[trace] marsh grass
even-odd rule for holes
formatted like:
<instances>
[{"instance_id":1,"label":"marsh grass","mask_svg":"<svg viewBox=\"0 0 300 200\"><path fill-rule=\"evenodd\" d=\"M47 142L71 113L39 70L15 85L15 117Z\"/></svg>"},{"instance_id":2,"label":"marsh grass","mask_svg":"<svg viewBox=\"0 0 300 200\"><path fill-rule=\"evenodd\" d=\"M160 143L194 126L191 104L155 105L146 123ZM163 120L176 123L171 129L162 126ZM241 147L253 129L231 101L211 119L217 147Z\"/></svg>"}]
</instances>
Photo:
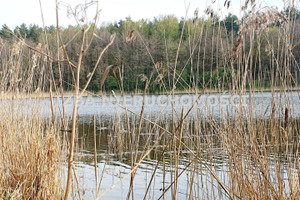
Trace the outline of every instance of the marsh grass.
<instances>
[{"instance_id":1,"label":"marsh grass","mask_svg":"<svg viewBox=\"0 0 300 200\"><path fill-rule=\"evenodd\" d=\"M56 89L54 77L45 77L43 73L46 69L52 70L52 60L46 46L31 47L21 39L16 39L11 48L6 47L1 49L2 72L1 87L9 101L2 101L4 109L0 110L0 199L68 199L71 192L73 198L85 198L82 194L84 182L76 175L76 166L72 163L81 161L80 150L87 148L93 155L92 159L96 183L94 198L99 199L129 178L127 199L136 199L135 180L142 164L152 162L151 175L145 182L144 199L223 199L300 199L299 160L300 123L294 114L298 107L288 93L298 88L299 65L293 56L293 50L298 44L292 38L294 19L291 12L287 17L272 8L256 8L253 1L246 1L243 10L252 5L252 12L239 22L241 26L238 36L234 37L232 33L223 34L220 22L215 22L213 10L206 10L212 25L204 29L204 25L199 23L197 10L192 23L186 19L178 47L173 53L177 56L166 64L154 60L142 35L136 30L129 30L125 42L140 42L153 61L153 71L148 77L142 73L138 78L145 84L144 97L148 94L151 86L158 84L163 88L167 86L173 90L163 92L175 98L176 89L179 84L189 93L194 92L199 99L210 91L227 92L231 95L249 95L248 107L238 106L231 110L231 116L228 110L221 110L217 119L210 109L204 109L197 101L187 108L176 109L176 105L172 104L171 118L164 118L163 111L154 119L144 112L144 100L140 112L135 112L122 105L114 104L124 110L124 114L118 113L105 122L93 120L93 123L79 124L78 103L79 95L85 93L91 79L105 52L114 41L115 35L110 38L109 42L100 53L86 85L79 85L80 69L84 56L84 52L88 50L93 39L98 13L97 9L95 20L92 24L79 24L81 31L76 35L82 39L77 65L69 60L65 47L69 42L62 39L57 21L57 51L64 55L55 54L59 63L65 58L73 76L73 82L68 84L74 87L75 95L71 122L64 112L64 105L53 108L52 89L63 98L66 93L60 88ZM29 96L46 86L50 89L51 115L49 122L41 115L38 103L28 112L28 106L22 103L19 92L27 92ZM130 168L129 172L121 176L118 182L109 187L102 182L111 159L124 160ZM101 81L101 88L105 83L108 73L112 71L119 87L122 96L124 93L120 66L112 65L106 68ZM265 82L270 82L271 100L266 107L261 108L257 99L254 95L263 94ZM187 63L178 63L179 52L187 49L189 54ZM192 88L181 76L187 70L197 74L188 80L194 84ZM278 22L277 43L275 43L268 29ZM262 66L261 55L263 50L267 51L270 60L268 67ZM184 29L188 30L189 47L181 46ZM98 151L105 143L105 160L101 160ZM210 69L205 69L204 60L209 58L211 62ZM209 70L209 79L200 76L200 72ZM23 70L24 58L29 66L28 70ZM64 174L60 170L67 162L68 166ZM160 191L154 190L157 182L161 183ZM97 162L104 162L104 168L98 168ZM170 51L165 40L167 59ZM184 188L180 185L184 176L186 184ZM58 74L60 83L64 82L62 74ZM213 34L211 41L207 40L207 34ZM205 51L208 45L212 46L210 53ZM90 144L86 142L91 136L94 141ZM196 110L196 115L191 119L192 110ZM169 81L165 82L163 78L167 73ZM178 72L178 64L184 66ZM297 90L295 98L300 98ZM80 22L78 15L73 17ZM229 1L224 1L227 7ZM230 72L229 78L225 72ZM188 70L187 65L193 66Z\"/></svg>"},{"instance_id":2,"label":"marsh grass","mask_svg":"<svg viewBox=\"0 0 300 200\"><path fill-rule=\"evenodd\" d=\"M152 184L149 183L151 179L147 178L147 184L149 184L149 191L145 193L147 200L160 196L152 192L161 184L161 199L164 195L168 198L172 197L176 189L178 198L183 198L182 194L188 198L203 198L207 199L218 198L229 198L221 187L219 187L214 177L205 165L209 165L212 171L217 174L220 179L234 198L259 199L263 198L296 199L299 195L299 180L298 176L299 156L299 146L296 141L299 137L299 121L291 121L290 135L287 139L283 129L285 122L277 119L273 124L268 120L255 120L251 123L243 120L242 126L235 121L230 124L200 120L196 121L184 121L182 128L182 145L175 138L167 134L159 138L161 129L147 123L143 124L137 157L143 163L136 163L137 165L151 163L155 170L155 163L161 159L161 163L157 167L157 172L153 171L154 175ZM101 158L104 159L108 169L111 161L122 161L126 165L131 166L131 147L128 145L131 135L120 128L126 126L126 122L122 120L118 128L113 131L109 121L103 124L98 123L98 127L107 127L101 134L101 142L96 146L101 146ZM84 134L92 133L92 124L89 129L85 124L85 128L80 130L80 137L93 138ZM171 122L168 120L160 122L162 127L170 127ZM93 151L91 143L85 142L87 146L82 149ZM180 184L184 178L187 183L185 191ZM178 177L180 189L174 188ZM135 173L140 174L144 169L137 168ZM99 169L100 174L106 176L104 169ZM138 120L129 122L138 125ZM161 173L165 174L166 179L161 177ZM169 142L172 145L165 149ZM254 129L249 132L249 128ZM147 151L152 148L151 152ZM106 189L102 187L102 191Z\"/></svg>"},{"instance_id":3,"label":"marsh grass","mask_svg":"<svg viewBox=\"0 0 300 200\"><path fill-rule=\"evenodd\" d=\"M0 175L1 179L0 184L0 199L56 199L61 197L60 179L59 177L61 146L59 136L55 127L47 125L40 113L36 110L34 108L30 109L28 103L24 109L22 102L14 103L12 99L11 101L2 102L1 107L8 109L1 109L0 116L1 120L0 125L0 130L1 134L0 139L0 160L1 164L0 171Z\"/></svg>"}]
</instances>

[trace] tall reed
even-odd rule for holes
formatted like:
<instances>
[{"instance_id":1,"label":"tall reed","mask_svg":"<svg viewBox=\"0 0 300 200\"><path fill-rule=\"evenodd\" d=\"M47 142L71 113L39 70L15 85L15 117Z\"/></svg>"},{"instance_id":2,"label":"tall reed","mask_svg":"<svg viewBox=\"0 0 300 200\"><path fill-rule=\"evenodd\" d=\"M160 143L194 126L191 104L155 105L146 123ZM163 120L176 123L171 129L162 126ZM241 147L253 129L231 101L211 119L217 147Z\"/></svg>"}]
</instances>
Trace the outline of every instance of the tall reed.
<instances>
[{"instance_id":1,"label":"tall reed","mask_svg":"<svg viewBox=\"0 0 300 200\"><path fill-rule=\"evenodd\" d=\"M60 139L57 128L44 121L42 116L38 109L31 106L29 102L24 102L20 101L13 103L14 100L10 99L7 103L1 102L1 107L6 109L1 109L0 114L1 121L0 124L0 160L1 164L0 171L0 199L56 199L61 197L60 178L59 176L61 163L61 146ZM12 105L17 112L10 112ZM32 100L33 102L39 100Z\"/></svg>"}]
</instances>

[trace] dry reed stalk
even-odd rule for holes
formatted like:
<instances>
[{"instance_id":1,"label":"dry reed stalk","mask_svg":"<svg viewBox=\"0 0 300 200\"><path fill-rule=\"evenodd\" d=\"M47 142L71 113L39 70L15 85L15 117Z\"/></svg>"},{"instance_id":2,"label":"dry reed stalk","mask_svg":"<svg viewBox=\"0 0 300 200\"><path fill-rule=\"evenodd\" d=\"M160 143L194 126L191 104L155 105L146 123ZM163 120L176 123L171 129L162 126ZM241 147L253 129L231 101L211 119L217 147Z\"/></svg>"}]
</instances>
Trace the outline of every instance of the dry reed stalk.
<instances>
[{"instance_id":1,"label":"dry reed stalk","mask_svg":"<svg viewBox=\"0 0 300 200\"><path fill-rule=\"evenodd\" d=\"M139 115L139 121L137 131L137 135L135 135L135 143L133 151L134 151L134 157L132 157L132 168L133 168L137 160L138 153L139 147L140 137L142 125L142 123L144 116L145 101L146 93L149 85L149 81L147 78L146 83L143 96L143 100L140 114ZM133 183L135 175L135 170L131 175L130 185L127 197L127 199L130 199L131 192L132 194L132 199L134 198L133 193ZM127 112L127 109L126 110Z\"/></svg>"},{"instance_id":2,"label":"dry reed stalk","mask_svg":"<svg viewBox=\"0 0 300 200\"><path fill-rule=\"evenodd\" d=\"M182 108L180 121L178 133L179 133L178 142L178 148L177 146L177 142L175 139L174 147L175 161L174 184L174 190L172 198L174 200L176 200L177 196L178 182L178 170L180 158L181 147L182 141L182 135L184 120L183 118L184 114L184 108Z\"/></svg>"},{"instance_id":3,"label":"dry reed stalk","mask_svg":"<svg viewBox=\"0 0 300 200\"><path fill-rule=\"evenodd\" d=\"M78 107L77 103L79 98L79 86L80 70L82 62L84 50L84 44L86 33L86 31L83 27L82 32L82 41L80 49L80 53L78 59L78 65L76 69L76 73L75 92L75 97L73 111L72 118L72 122L71 131L72 129L71 136L70 149L69 153L68 166L68 172L67 183L65 191L65 196L64 198L65 200L69 198L70 188L72 180L73 159L74 150L74 146L76 134L76 127L77 117Z\"/></svg>"},{"instance_id":4,"label":"dry reed stalk","mask_svg":"<svg viewBox=\"0 0 300 200\"><path fill-rule=\"evenodd\" d=\"M96 195L98 192L98 185L97 170L97 152L96 137L96 123L95 114L93 117L94 132L93 130L94 135L93 133L94 138L93 136L94 140L94 161L95 173L95 177L96 191Z\"/></svg>"},{"instance_id":5,"label":"dry reed stalk","mask_svg":"<svg viewBox=\"0 0 300 200\"><path fill-rule=\"evenodd\" d=\"M189 167L193 162L194 161L190 161L186 166L175 178L177 180ZM173 181L163 192L163 194L157 199L161 199L165 194L171 187L174 183L175 185L175 181Z\"/></svg>"},{"instance_id":6,"label":"dry reed stalk","mask_svg":"<svg viewBox=\"0 0 300 200\"><path fill-rule=\"evenodd\" d=\"M70 188L72 180L73 157L74 151L74 146L76 134L77 117L78 107L77 103L80 95L82 96L89 84L102 58L102 57L107 50L112 44L114 40L115 36L115 34L111 36L110 42L106 46L100 53L98 57L97 61L91 73L87 82L82 90L81 94L79 93L80 85L80 80L81 66L83 61L83 57L85 53L89 48L94 37L96 23L98 19L98 15L99 11L97 10L96 10L95 19L94 23L86 27L83 26L81 30L81 39L82 39L81 43L80 52L78 56L77 66L75 67L76 71L76 77L73 76L74 85L75 93L75 97L73 111L72 115L71 136L70 149L69 153L68 166L68 174L64 200L69 198ZM89 29L92 25L94 27L92 36L90 40L91 41L86 41L86 37ZM70 62L68 62L72 73L73 74L72 66L71 66ZM85 10L89 6L88 4L82 9ZM67 56L67 52L64 50L65 55ZM58 4L56 9L58 14ZM65 44L61 41L62 46ZM97 8L98 10L98 2L97 4ZM61 40L61 37L60 35L59 38ZM74 16L76 20L76 16L74 15ZM57 23L57 27L59 26ZM58 18L57 21L58 23Z\"/></svg>"},{"instance_id":7,"label":"dry reed stalk","mask_svg":"<svg viewBox=\"0 0 300 200\"><path fill-rule=\"evenodd\" d=\"M74 176L77 186L77 191L79 199L82 200L81 194L80 191L80 187L78 179L76 173L74 166L73 168L73 172ZM72 190L73 195L73 199L75 199L75 193L73 188L72 187L73 192Z\"/></svg>"},{"instance_id":8,"label":"dry reed stalk","mask_svg":"<svg viewBox=\"0 0 300 200\"><path fill-rule=\"evenodd\" d=\"M62 113L60 113L61 117L61 121L65 130L67 129L67 127L65 115L65 109L64 104L65 106L64 99L64 95L63 84L61 68L61 61L62 59L60 53L60 42L61 40L59 39L61 34L60 33L59 21L58 12L58 7L56 10L56 24L57 32L56 37L57 37L56 41L57 49L57 59L59 79L59 84L58 86L60 90L61 99L62 103ZM55 88L56 86L54 80L53 70L51 64L51 71L52 79L54 86ZM48 44L47 34L46 35L46 30L44 27L45 31L45 35L47 43ZM48 47L47 49L48 55L50 54L48 45L47 46ZM55 1L57 7L58 5L58 4L57 0ZM67 60L69 61L69 59L67 56ZM40 6L41 8L42 10L42 6ZM60 108L59 106L59 110L60 112ZM55 90L56 92L56 87ZM41 2L40 3L41 5Z\"/></svg>"},{"instance_id":9,"label":"dry reed stalk","mask_svg":"<svg viewBox=\"0 0 300 200\"><path fill-rule=\"evenodd\" d=\"M163 186L162 191L164 192L166 188L165 185L166 170L166 166L165 159L163 156ZM163 200L165 200L165 192L163 195Z\"/></svg>"}]
</instances>

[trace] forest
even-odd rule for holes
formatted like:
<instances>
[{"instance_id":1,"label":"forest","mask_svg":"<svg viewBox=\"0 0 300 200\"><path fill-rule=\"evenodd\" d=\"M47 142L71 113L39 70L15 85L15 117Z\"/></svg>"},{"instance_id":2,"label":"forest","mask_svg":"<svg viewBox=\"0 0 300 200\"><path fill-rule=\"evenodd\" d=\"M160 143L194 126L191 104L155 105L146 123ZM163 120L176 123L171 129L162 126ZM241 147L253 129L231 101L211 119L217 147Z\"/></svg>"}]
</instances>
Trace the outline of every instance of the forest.
<instances>
[{"instance_id":1,"label":"forest","mask_svg":"<svg viewBox=\"0 0 300 200\"><path fill-rule=\"evenodd\" d=\"M271 85L275 86L280 84L271 84L272 78L278 69L271 70L271 61L273 57L281 56L284 50L279 40L282 21L290 15L295 19L293 29L290 34L291 43L296 45L290 48L294 56L290 71L296 78L290 81L291 85L297 86L299 82L299 69L298 62L300 58L300 50L298 46L300 26L300 10L288 10L280 12L279 19L272 23L263 21L264 15L259 15L261 22L267 24L267 30L255 30L263 34L251 39L248 32L244 34L241 25L247 21L247 15L241 19L231 14L221 20L207 9L206 13L209 17L198 18L198 9L193 19L179 19L172 15L156 17L152 20L144 20L134 21L129 17L118 22L103 24L96 28L94 35L96 39L92 41L91 46L84 55L80 77L80 85L84 85L87 81L93 67L97 61L98 55L109 41L112 34L116 34L115 41L104 55L95 73L87 90L95 92L115 90L136 93L144 89L145 85L143 77L151 78L149 88L149 93L156 93L173 90L173 75L177 79L176 90L186 92L190 91L201 90L220 64L217 74L209 84L209 89L214 90L218 84L230 90L233 86L232 75L242 78L243 72L238 63L222 63L225 57L232 58L233 51L239 39L243 38L243 52L253 51L253 55L249 59L251 73L248 74L246 87L269 89ZM58 56L62 56L62 60L66 59L62 49L56 50L57 26L52 26L43 28L36 25L30 25L22 24L11 30L5 23L0 31L1 43L0 71L1 90L6 91L16 87L19 91L49 91L50 79L57 86L62 85L64 90L71 91L73 87L72 82L72 74L66 62L58 62ZM72 66L76 64L81 42L81 26L71 26L65 27L59 27L62 40L65 44L64 48L68 53L68 59L72 62ZM18 57L19 68L13 69L14 64L8 60ZM59 74L58 63L60 67L63 82L59 81ZM255 40L252 47L250 47L250 40ZM258 75L263 72L263 76ZM273 50L272 54L269 49ZM19 77L23 77L22 81Z\"/></svg>"}]
</instances>

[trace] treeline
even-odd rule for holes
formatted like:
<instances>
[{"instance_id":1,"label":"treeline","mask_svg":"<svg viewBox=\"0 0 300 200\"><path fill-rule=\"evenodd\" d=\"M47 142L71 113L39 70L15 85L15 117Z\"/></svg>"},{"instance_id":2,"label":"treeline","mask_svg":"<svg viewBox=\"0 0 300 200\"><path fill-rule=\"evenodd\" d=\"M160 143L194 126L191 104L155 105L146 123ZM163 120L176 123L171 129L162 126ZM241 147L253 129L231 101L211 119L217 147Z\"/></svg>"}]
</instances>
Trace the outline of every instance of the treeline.
<instances>
[{"instance_id":1,"label":"treeline","mask_svg":"<svg viewBox=\"0 0 300 200\"><path fill-rule=\"evenodd\" d=\"M160 16L151 21L145 20L133 21L129 18L113 23L101 25L91 37L95 37L89 49L84 55L80 84L85 85L102 49L107 45L112 34L117 33L114 43L104 55L93 77L88 89L95 92L102 90L122 90L128 92L137 92L143 90L148 79L150 84L149 91L153 92L168 91L173 89L180 90L194 90L203 88L212 75L214 77L209 84L209 88L231 88L244 78L243 63L235 62L228 62L234 55L234 49L241 38L242 22L235 15L229 14L224 20L220 20L216 17L205 19L196 17L192 19L179 19L173 16ZM42 28L36 25L27 26L23 24L10 31L9 26L3 25L0 31L1 68L0 74L2 91L12 88L37 91L35 90L49 91L51 83L55 83L53 87L62 85L65 90L72 90L72 71L66 60L68 59L76 66L82 40L80 33L82 26L71 26L59 29L64 46L68 55L66 56L57 36L57 28L53 26ZM258 34L253 38L247 33L243 38L243 52L240 56L245 56L251 49L251 59L247 80L247 87L270 87L274 78L272 72L276 73L276 69L271 69L272 61L284 51L281 47L282 43L281 36L283 28L281 23L277 21L270 26L266 32ZM300 29L299 12L297 11L294 19L291 43L296 44L300 39L299 33ZM299 83L299 68L293 65L288 72L297 75L292 81L293 86ZM292 48L294 60L300 60L299 47ZM60 81L61 74L63 82Z\"/></svg>"}]
</instances>

